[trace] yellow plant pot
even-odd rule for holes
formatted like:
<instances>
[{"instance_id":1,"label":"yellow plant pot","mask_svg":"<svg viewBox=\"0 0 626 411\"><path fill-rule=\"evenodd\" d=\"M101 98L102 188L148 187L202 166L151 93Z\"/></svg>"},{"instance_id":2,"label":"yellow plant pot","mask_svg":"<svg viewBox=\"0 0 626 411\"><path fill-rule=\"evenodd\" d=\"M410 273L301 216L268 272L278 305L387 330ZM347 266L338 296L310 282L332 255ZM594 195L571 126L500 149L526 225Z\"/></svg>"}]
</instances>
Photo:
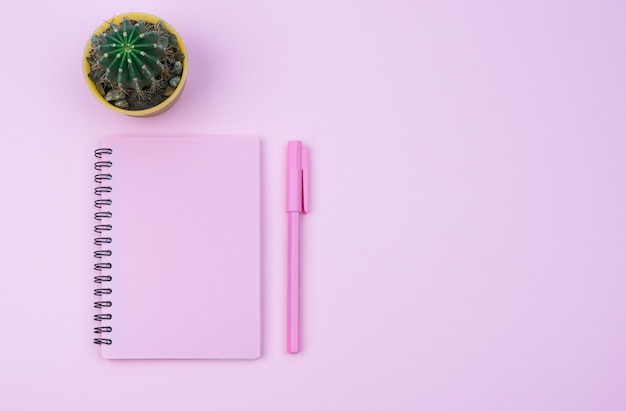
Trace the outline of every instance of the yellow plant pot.
<instances>
[{"instance_id":1,"label":"yellow plant pot","mask_svg":"<svg viewBox=\"0 0 626 411\"><path fill-rule=\"evenodd\" d=\"M188 70L188 54L184 43L181 37L171 25L158 17L150 14L138 12L131 12L118 15L100 25L92 34L89 39L85 48L83 58L83 73L89 89L99 102L111 110L127 115L137 117L151 117L162 113L169 109L179 98L185 86ZM180 82L172 94L161 103L151 108L140 110L132 110L119 108L110 103L101 95L93 81L88 76L91 70L87 58L90 54L92 47L91 36L104 33L110 27L110 23L117 25L121 23L124 18L137 21L143 21L154 24L160 21L169 32L177 37L178 45L180 51L185 57L182 61L183 68Z\"/></svg>"}]
</instances>

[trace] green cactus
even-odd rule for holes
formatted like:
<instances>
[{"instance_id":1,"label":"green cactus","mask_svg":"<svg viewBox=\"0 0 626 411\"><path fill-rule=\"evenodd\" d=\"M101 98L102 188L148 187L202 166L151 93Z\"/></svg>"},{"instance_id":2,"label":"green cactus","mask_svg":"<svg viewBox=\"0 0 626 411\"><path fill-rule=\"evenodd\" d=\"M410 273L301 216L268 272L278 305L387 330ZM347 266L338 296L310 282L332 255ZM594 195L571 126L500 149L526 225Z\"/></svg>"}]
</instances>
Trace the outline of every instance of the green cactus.
<instances>
[{"instance_id":1,"label":"green cactus","mask_svg":"<svg viewBox=\"0 0 626 411\"><path fill-rule=\"evenodd\" d=\"M183 78L185 55L175 32L170 31L164 21L151 18L144 20L142 15L135 17L132 13L127 16L116 17L109 21L90 38L86 60L89 67L85 73L105 101L121 109L130 110L145 110L157 106L174 94Z\"/></svg>"},{"instance_id":2,"label":"green cactus","mask_svg":"<svg viewBox=\"0 0 626 411\"><path fill-rule=\"evenodd\" d=\"M103 74L103 78L122 89L139 91L145 87L155 87L158 83L157 77L163 72L163 65L160 60L166 53L167 44L168 40L142 22L133 23L125 17L119 26L110 23L110 30L102 34L94 35L92 39L94 61Z\"/></svg>"}]
</instances>

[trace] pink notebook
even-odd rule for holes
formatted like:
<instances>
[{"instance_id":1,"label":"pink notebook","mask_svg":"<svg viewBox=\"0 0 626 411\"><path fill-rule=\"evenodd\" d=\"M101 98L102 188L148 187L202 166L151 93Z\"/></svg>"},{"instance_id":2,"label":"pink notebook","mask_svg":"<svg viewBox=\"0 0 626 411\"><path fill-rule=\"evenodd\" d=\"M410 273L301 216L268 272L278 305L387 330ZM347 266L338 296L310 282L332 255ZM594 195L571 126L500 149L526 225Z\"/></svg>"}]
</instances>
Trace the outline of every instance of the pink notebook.
<instances>
[{"instance_id":1,"label":"pink notebook","mask_svg":"<svg viewBox=\"0 0 626 411\"><path fill-rule=\"evenodd\" d=\"M94 341L101 346L102 357L112 359L254 359L260 356L261 313L260 308L260 145L258 138L192 136L176 137L115 136L104 138L100 149L96 150L96 238L95 267L96 321Z\"/></svg>"}]
</instances>

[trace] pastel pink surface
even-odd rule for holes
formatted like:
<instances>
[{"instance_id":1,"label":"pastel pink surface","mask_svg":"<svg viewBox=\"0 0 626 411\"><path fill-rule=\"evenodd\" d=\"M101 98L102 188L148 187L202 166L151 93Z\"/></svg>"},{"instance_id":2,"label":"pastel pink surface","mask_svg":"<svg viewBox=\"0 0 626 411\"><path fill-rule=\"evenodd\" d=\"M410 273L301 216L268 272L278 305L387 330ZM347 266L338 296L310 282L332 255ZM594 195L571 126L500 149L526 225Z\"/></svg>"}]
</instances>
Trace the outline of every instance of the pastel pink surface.
<instances>
[{"instance_id":1,"label":"pastel pink surface","mask_svg":"<svg viewBox=\"0 0 626 411\"><path fill-rule=\"evenodd\" d=\"M112 327L112 332L101 335L113 343L101 345L104 358L155 358L226 359L257 358L260 354L260 189L259 142L257 138L190 136L119 136L102 139L102 147L111 148L113 153L102 158L113 163L109 171L114 178L102 184L112 186L112 192L103 196L112 199L112 206L103 208L113 213L108 222L114 228L102 235L112 236L113 242L101 247L112 250L112 256L101 260L112 263L112 268L102 272L113 277L113 281L103 284L113 290L112 294L101 296L102 300L114 302L110 308L101 308L102 313L113 315L111 320L103 321L101 325Z\"/></svg>"},{"instance_id":2,"label":"pastel pink surface","mask_svg":"<svg viewBox=\"0 0 626 411\"><path fill-rule=\"evenodd\" d=\"M447 410L574 411L626 409L626 298L626 138L626 2L620 0L386 1L176 1L93 2L62 0L58 2L3 2L3 31L12 42L0 67L2 143L0 154L0 410L257 410L261 411L378 410ZM165 134L258 135L262 137L262 357L256 361L104 361L93 339L93 151L104 134ZM85 87L80 68L83 48L94 26L128 8L164 16L187 42L190 66L187 86L177 105L161 116L148 119L126 118L99 106ZM285 143L293 138L306 142L311 151L311 214L302 218L302 336L299 355L285 353L286 282Z\"/></svg>"}]
</instances>

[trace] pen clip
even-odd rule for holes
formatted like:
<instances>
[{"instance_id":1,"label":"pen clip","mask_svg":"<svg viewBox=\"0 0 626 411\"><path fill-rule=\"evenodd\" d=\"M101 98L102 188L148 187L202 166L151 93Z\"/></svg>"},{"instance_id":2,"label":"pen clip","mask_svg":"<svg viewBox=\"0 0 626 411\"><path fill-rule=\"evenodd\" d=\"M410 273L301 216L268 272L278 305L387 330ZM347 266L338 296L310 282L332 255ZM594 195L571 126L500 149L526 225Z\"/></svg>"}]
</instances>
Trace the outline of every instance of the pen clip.
<instances>
[{"instance_id":1,"label":"pen clip","mask_svg":"<svg viewBox=\"0 0 626 411\"><path fill-rule=\"evenodd\" d=\"M310 190L309 183L310 170L309 167L309 150L303 143L301 146L301 157L302 179L302 207L303 205L302 213L305 214L309 212L310 201L309 188Z\"/></svg>"}]
</instances>

